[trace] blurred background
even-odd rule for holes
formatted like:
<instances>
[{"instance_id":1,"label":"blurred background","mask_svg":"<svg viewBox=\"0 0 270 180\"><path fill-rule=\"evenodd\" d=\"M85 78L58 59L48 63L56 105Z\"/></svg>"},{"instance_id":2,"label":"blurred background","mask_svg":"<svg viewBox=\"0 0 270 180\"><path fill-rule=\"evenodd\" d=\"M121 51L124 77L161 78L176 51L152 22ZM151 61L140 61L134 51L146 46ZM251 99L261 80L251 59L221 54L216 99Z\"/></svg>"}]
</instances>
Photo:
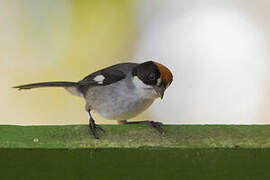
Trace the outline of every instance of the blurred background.
<instances>
[{"instance_id":1,"label":"blurred background","mask_svg":"<svg viewBox=\"0 0 270 180\"><path fill-rule=\"evenodd\" d=\"M88 120L84 108L84 100L71 95L62 88L44 88L27 91L17 91L11 87L15 85L34 82L63 80L70 81L77 81L89 74L104 67L123 62L143 62L149 60L158 61L170 68L174 75L174 82L166 92L164 100L158 100L143 114L135 119L149 119L174 124L264 124L270 122L270 20L270 2L266 0L171 0L167 1L157 0L140 1L136 0L113 0L109 1L101 0L45 0L41 1L29 0L14 0L10 1L0 0L0 79L1 83L0 94L0 124L19 124L24 125L47 124L87 124ZM115 123L95 115L97 123Z\"/></svg>"}]
</instances>

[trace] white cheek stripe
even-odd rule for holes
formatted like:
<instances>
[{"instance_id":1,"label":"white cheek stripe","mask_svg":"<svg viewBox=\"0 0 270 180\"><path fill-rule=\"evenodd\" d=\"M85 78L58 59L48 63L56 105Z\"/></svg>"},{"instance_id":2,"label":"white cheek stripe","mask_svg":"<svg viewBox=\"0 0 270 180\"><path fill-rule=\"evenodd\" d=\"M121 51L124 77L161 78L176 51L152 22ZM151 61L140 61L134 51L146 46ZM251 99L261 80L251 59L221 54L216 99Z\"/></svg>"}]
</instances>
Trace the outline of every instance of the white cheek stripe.
<instances>
[{"instance_id":1,"label":"white cheek stripe","mask_svg":"<svg viewBox=\"0 0 270 180\"><path fill-rule=\"evenodd\" d=\"M136 75L133 80L134 85L138 88L146 89L150 89L148 88L152 89L153 87L149 85L144 84Z\"/></svg>"},{"instance_id":2,"label":"white cheek stripe","mask_svg":"<svg viewBox=\"0 0 270 180\"><path fill-rule=\"evenodd\" d=\"M160 86L161 82L161 76L157 81L157 85Z\"/></svg>"},{"instance_id":3,"label":"white cheek stripe","mask_svg":"<svg viewBox=\"0 0 270 180\"><path fill-rule=\"evenodd\" d=\"M99 75L95 77L94 80L95 81L99 84L103 84L103 82L105 78L103 75Z\"/></svg>"}]
</instances>

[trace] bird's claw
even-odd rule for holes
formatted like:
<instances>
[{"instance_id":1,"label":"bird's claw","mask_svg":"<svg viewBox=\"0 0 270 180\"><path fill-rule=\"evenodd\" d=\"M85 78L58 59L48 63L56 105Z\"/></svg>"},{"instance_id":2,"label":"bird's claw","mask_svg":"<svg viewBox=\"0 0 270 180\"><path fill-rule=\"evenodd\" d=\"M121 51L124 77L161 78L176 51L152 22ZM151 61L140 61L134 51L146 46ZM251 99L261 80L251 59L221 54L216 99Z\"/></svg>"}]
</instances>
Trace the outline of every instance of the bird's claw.
<instances>
[{"instance_id":1,"label":"bird's claw","mask_svg":"<svg viewBox=\"0 0 270 180\"><path fill-rule=\"evenodd\" d=\"M164 130L162 126L163 126L163 124L159 122L151 121L149 121L150 126L157 130L160 134L164 134L165 131Z\"/></svg>"},{"instance_id":2,"label":"bird's claw","mask_svg":"<svg viewBox=\"0 0 270 180\"><path fill-rule=\"evenodd\" d=\"M88 127L89 134L93 135L95 139L99 139L99 136L97 132L98 130L104 133L105 133L105 130L98 125L96 124L89 124L89 129Z\"/></svg>"}]
</instances>

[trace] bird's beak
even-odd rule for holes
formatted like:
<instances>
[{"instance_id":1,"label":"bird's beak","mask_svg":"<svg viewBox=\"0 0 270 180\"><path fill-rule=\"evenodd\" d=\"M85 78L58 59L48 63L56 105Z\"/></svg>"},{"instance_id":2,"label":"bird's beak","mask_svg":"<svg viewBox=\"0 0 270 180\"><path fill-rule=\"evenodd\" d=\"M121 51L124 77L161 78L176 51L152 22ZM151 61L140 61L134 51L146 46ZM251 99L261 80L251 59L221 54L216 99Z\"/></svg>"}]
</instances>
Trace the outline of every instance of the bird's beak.
<instances>
[{"instance_id":1,"label":"bird's beak","mask_svg":"<svg viewBox=\"0 0 270 180\"><path fill-rule=\"evenodd\" d=\"M159 85L161 86L155 86L154 88L156 92L159 96L162 100L163 99L164 93L166 89L165 85L163 84Z\"/></svg>"}]
</instances>

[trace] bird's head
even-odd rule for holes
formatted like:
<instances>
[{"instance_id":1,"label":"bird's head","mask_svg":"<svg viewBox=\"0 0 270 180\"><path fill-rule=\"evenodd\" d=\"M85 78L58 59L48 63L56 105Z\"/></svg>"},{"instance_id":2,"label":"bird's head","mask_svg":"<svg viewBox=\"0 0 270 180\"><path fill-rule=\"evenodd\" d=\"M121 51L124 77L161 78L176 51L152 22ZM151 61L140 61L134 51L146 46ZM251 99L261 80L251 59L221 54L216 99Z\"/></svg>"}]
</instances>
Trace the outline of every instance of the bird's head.
<instances>
[{"instance_id":1,"label":"bird's head","mask_svg":"<svg viewBox=\"0 0 270 180\"><path fill-rule=\"evenodd\" d=\"M140 64L133 69L132 75L134 76L135 82L135 83L139 84L140 82L140 88L154 90L155 95L156 95L162 99L164 95L165 90L169 87L173 80L173 76L171 72L168 68L161 64L156 62L150 61L148 61Z\"/></svg>"}]
</instances>

